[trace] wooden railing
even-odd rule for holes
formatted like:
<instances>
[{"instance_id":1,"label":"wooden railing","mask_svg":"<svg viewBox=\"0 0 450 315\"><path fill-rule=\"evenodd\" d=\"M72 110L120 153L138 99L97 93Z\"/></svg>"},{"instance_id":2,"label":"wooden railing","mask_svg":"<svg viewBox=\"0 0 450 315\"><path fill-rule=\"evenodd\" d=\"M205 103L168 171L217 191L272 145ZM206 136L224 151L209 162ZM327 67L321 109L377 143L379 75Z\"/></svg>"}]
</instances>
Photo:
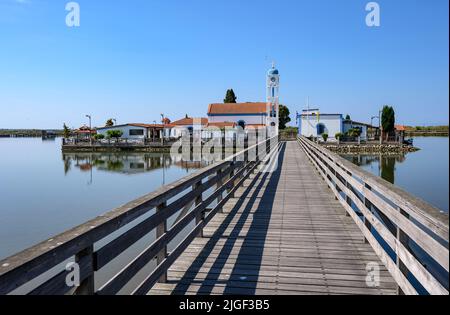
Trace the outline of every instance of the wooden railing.
<instances>
[{"instance_id":1,"label":"wooden railing","mask_svg":"<svg viewBox=\"0 0 450 315\"><path fill-rule=\"evenodd\" d=\"M272 137L222 161L207 167L172 184L166 186L155 192L133 201L108 213L0 262L0 295L9 294L40 294L55 295L70 294L85 295L98 294L109 295L118 293L149 263L156 260L155 268L141 279L131 293L139 295L147 293L157 281L165 281L168 268L183 252L195 237L202 235L202 231L205 226L233 195L236 190L261 162L266 163L278 148L278 140ZM129 259L124 267L96 289L95 284L96 273L150 233L156 233L156 239L137 255ZM74 270L79 270L79 285L69 286L66 279L72 277ZM168 244L178 237L182 239L172 251L168 252ZM169 228L168 221L178 215ZM78 268L67 268L67 266L78 266ZM100 247L98 243L106 243Z\"/></svg>"},{"instance_id":2,"label":"wooden railing","mask_svg":"<svg viewBox=\"0 0 450 315\"><path fill-rule=\"evenodd\" d=\"M448 248L449 234L449 217L434 207L412 196L390 183L363 170L335 154L303 137L299 137L298 142L342 205L346 210L346 214L351 216L363 233L365 241L370 244L399 286L399 293L410 294L448 294L449 262L449 252Z\"/></svg>"}]
</instances>

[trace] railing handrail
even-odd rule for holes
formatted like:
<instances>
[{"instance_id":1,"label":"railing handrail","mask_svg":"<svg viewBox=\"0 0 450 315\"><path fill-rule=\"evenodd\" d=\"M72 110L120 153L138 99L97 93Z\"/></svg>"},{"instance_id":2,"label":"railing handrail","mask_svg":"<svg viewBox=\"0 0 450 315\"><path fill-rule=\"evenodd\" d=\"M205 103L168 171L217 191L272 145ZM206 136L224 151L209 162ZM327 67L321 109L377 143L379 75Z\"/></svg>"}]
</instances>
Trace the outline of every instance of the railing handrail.
<instances>
[{"instance_id":1,"label":"railing handrail","mask_svg":"<svg viewBox=\"0 0 450 315\"><path fill-rule=\"evenodd\" d=\"M385 265L403 292L410 294L417 294L418 292L407 277L407 271L411 272L425 289L432 294L448 294L448 290L419 260L409 246L409 240L412 240L446 272L448 278L449 263L448 240L448 216L443 215L436 208L421 201L391 184L361 169L335 154L301 136L298 140L300 145L324 178L338 199L361 230L365 238L372 246L374 250ZM395 236L379 218L372 213L372 207L381 212L396 228ZM394 263L384 247L372 233L372 227L376 230L378 234L392 250L397 257ZM353 210L352 203L360 210L359 215ZM414 220L422 224L416 224ZM363 220L359 219L361 214ZM344 192L344 197L340 194Z\"/></svg>"},{"instance_id":2,"label":"railing handrail","mask_svg":"<svg viewBox=\"0 0 450 315\"><path fill-rule=\"evenodd\" d=\"M392 199L393 202L398 202L403 205L405 205L405 209L403 209L413 216L417 216L417 220L423 224L430 222L426 226L443 239L448 242L449 240L449 216L436 207L409 193L397 186L380 177L376 176L356 165L325 148L317 145L312 142L310 144L319 149L331 159L335 163L339 164L339 166L357 176L366 183L372 187L377 187L380 191L382 193Z\"/></svg>"},{"instance_id":3,"label":"railing handrail","mask_svg":"<svg viewBox=\"0 0 450 315\"><path fill-rule=\"evenodd\" d=\"M0 263L0 294L7 294L11 292L74 256L79 259L80 269L85 268L85 273L92 273L95 269L98 262L94 260L93 244L101 240L140 217L149 211L163 205L173 213L177 208L171 204L167 206L167 201L189 188L196 189L200 195L208 188L226 178L220 175L221 171L242 160L245 162L240 171L244 172L248 164L247 158L252 149L261 151L276 138L272 138L263 141L185 177L163 187L153 192L128 203L87 222L3 260ZM202 180L213 175L219 176L216 180L208 180L209 187L201 186ZM91 261L84 261L86 249L88 250ZM224 188L233 188L229 185L234 186L235 179ZM159 219L163 220L167 219L167 215L159 215ZM230 168L228 174L231 179L234 171ZM187 205L189 200L184 199ZM178 203L181 208L184 204ZM192 193L191 197L197 197Z\"/></svg>"}]
</instances>

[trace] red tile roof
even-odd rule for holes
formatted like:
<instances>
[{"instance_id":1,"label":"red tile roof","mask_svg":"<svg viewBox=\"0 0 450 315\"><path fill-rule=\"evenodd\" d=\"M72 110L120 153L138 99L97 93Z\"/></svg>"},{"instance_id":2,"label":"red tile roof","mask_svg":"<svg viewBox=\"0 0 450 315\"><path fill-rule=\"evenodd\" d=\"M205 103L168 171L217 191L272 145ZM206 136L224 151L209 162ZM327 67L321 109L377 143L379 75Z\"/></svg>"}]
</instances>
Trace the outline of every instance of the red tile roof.
<instances>
[{"instance_id":1,"label":"red tile roof","mask_svg":"<svg viewBox=\"0 0 450 315\"><path fill-rule=\"evenodd\" d=\"M92 128L91 130L88 126L84 125L82 126L78 129L74 130L74 133L79 134L94 134L96 133L96 129Z\"/></svg>"},{"instance_id":2,"label":"red tile roof","mask_svg":"<svg viewBox=\"0 0 450 315\"><path fill-rule=\"evenodd\" d=\"M139 127L146 128L150 128L161 129L171 127L173 127L172 124L150 124L134 123L130 123L129 126Z\"/></svg>"},{"instance_id":3,"label":"red tile roof","mask_svg":"<svg viewBox=\"0 0 450 315\"><path fill-rule=\"evenodd\" d=\"M395 128L397 131L406 131L406 127L402 125L396 125Z\"/></svg>"},{"instance_id":4,"label":"red tile roof","mask_svg":"<svg viewBox=\"0 0 450 315\"><path fill-rule=\"evenodd\" d=\"M189 118L185 118L172 122L171 125L178 126L179 126L193 125L195 120L196 124L199 120L201 121L201 125L205 125L208 123L208 119L206 118L193 118L187 117Z\"/></svg>"},{"instance_id":5,"label":"red tile roof","mask_svg":"<svg viewBox=\"0 0 450 315\"><path fill-rule=\"evenodd\" d=\"M251 102L247 103L218 103L210 104L208 108L208 115L232 114L262 114L267 112L267 104L262 102Z\"/></svg>"},{"instance_id":6,"label":"red tile roof","mask_svg":"<svg viewBox=\"0 0 450 315\"><path fill-rule=\"evenodd\" d=\"M160 129L173 127L173 125L169 124L154 124L136 123L127 123L129 124L124 124L107 127L103 127L97 128L98 130L109 129L119 128L127 126L137 127L144 128L149 128Z\"/></svg>"}]
</instances>

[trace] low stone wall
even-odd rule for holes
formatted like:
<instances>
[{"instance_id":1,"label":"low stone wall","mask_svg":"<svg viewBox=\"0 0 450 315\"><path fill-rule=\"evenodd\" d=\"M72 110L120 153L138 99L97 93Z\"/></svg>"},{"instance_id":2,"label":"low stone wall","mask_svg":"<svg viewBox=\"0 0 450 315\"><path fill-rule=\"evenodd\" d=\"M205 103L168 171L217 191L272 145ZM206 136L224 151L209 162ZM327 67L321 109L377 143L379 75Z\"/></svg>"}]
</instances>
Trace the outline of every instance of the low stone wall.
<instances>
[{"instance_id":1,"label":"low stone wall","mask_svg":"<svg viewBox=\"0 0 450 315\"><path fill-rule=\"evenodd\" d=\"M62 152L139 152L162 153L166 153L170 152L170 146L159 146L161 147L153 146L101 146L79 145L62 145Z\"/></svg>"},{"instance_id":2,"label":"low stone wall","mask_svg":"<svg viewBox=\"0 0 450 315\"><path fill-rule=\"evenodd\" d=\"M392 154L414 152L421 150L413 146L406 145L392 144L360 144L362 145L354 144L323 144L324 147L333 152L338 153L352 153L356 154L360 153L377 154Z\"/></svg>"}]
</instances>

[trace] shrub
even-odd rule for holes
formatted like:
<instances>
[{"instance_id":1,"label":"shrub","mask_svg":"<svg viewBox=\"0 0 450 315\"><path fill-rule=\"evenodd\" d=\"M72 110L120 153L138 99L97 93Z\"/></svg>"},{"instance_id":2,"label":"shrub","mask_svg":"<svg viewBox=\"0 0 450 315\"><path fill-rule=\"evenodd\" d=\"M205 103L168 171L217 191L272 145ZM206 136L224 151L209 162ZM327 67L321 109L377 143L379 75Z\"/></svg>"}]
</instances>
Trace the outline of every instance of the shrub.
<instances>
[{"instance_id":1,"label":"shrub","mask_svg":"<svg viewBox=\"0 0 450 315\"><path fill-rule=\"evenodd\" d=\"M335 136L336 140L339 140L344 136L343 133L339 132L335 134Z\"/></svg>"},{"instance_id":2,"label":"shrub","mask_svg":"<svg viewBox=\"0 0 450 315\"><path fill-rule=\"evenodd\" d=\"M358 128L352 128L347 131L347 135L350 137L359 137L361 134L361 130Z\"/></svg>"},{"instance_id":3,"label":"shrub","mask_svg":"<svg viewBox=\"0 0 450 315\"><path fill-rule=\"evenodd\" d=\"M327 142L327 141L329 137L330 136L326 133L324 133L323 132L322 137L325 142Z\"/></svg>"},{"instance_id":4,"label":"shrub","mask_svg":"<svg viewBox=\"0 0 450 315\"><path fill-rule=\"evenodd\" d=\"M118 139L118 138L122 137L123 133L121 130L108 130L107 133L108 138L114 138Z\"/></svg>"}]
</instances>

